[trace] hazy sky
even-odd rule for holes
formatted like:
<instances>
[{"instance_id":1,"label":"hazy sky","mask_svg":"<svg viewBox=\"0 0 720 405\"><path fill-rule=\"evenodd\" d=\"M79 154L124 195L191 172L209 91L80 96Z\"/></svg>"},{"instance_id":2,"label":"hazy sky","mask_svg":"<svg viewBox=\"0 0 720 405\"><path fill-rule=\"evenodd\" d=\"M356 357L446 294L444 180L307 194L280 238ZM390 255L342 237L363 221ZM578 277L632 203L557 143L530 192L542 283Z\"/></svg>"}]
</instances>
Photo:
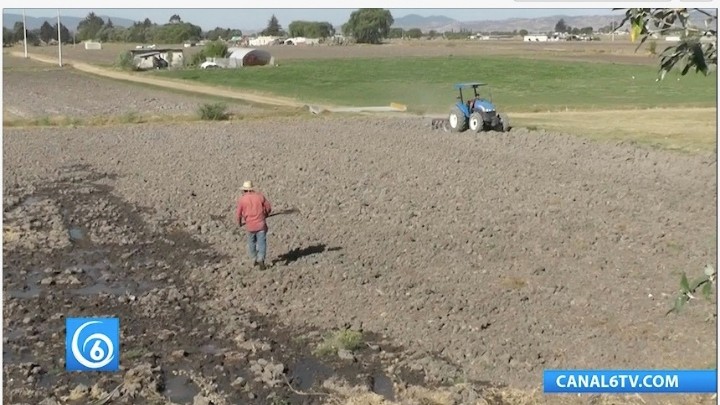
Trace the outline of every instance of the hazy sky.
<instances>
[{"instance_id":1,"label":"hazy sky","mask_svg":"<svg viewBox=\"0 0 720 405\"><path fill-rule=\"evenodd\" d=\"M60 15L84 17L92 10L97 14L131 19L137 21L147 18L157 23L166 23L171 15L178 14L184 20L200 26L207 31L217 26L244 29L263 29L274 13L285 29L289 23L295 20L328 21L334 25L345 24L354 8L344 9L181 9L115 9L107 8L83 9L61 8ZM611 8L606 9L389 9L396 19L409 14L417 14L422 16L443 15L461 21L491 20L562 15L588 15L611 14ZM25 9L26 15L34 17L55 17L57 9ZM4 8L4 13L21 14L23 9L12 9Z\"/></svg>"}]
</instances>

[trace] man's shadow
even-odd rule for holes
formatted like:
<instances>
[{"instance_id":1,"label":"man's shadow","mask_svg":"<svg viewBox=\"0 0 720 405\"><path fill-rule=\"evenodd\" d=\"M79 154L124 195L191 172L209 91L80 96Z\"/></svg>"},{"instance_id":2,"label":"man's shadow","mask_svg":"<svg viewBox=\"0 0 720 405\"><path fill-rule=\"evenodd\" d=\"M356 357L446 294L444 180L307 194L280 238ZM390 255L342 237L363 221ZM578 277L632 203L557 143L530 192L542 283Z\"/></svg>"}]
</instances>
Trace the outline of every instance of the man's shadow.
<instances>
[{"instance_id":1,"label":"man's shadow","mask_svg":"<svg viewBox=\"0 0 720 405\"><path fill-rule=\"evenodd\" d=\"M304 257L329 251L337 251L343 249L340 247L333 247L329 248L324 244L318 244L303 248L296 248L289 251L288 252L278 256L278 258L274 259L272 262L273 265L279 262L284 261L287 266L290 263L298 260Z\"/></svg>"}]
</instances>

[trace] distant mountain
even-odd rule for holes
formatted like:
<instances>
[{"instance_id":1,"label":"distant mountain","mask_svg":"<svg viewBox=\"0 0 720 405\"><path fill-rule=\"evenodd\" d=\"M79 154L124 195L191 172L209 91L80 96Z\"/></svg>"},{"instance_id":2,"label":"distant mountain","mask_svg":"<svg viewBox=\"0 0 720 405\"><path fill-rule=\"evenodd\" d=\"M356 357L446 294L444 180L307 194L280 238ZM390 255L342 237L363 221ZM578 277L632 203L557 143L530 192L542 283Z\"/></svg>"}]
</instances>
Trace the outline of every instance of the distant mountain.
<instances>
[{"instance_id":1,"label":"distant mountain","mask_svg":"<svg viewBox=\"0 0 720 405\"><path fill-rule=\"evenodd\" d=\"M596 30L609 24L614 21L618 22L622 20L622 16L612 15L580 16L567 16L559 15L547 17L525 18L513 18L501 20L459 21L444 16L422 17L414 15L398 18L393 26L406 29L413 28L419 28L424 32L435 30L439 32L469 30L475 32L510 31L524 29L531 33L552 31L559 20L563 19L568 26L581 28L591 26Z\"/></svg>"},{"instance_id":2,"label":"distant mountain","mask_svg":"<svg viewBox=\"0 0 720 405\"><path fill-rule=\"evenodd\" d=\"M449 28L458 32L461 28L470 30L484 32L501 31L526 30L531 33L543 33L553 31L558 21L562 19L567 26L580 28L587 27L592 27L596 30L609 25L613 23L617 24L622 20L622 16L612 15L578 16L569 16L558 15L554 16L530 18L515 18L498 21L472 21L462 22Z\"/></svg>"},{"instance_id":3,"label":"distant mountain","mask_svg":"<svg viewBox=\"0 0 720 405\"><path fill-rule=\"evenodd\" d=\"M424 31L450 25L457 22L456 20L445 16L433 16L425 17L414 14L410 14L396 19L391 27L407 29L416 28L420 28Z\"/></svg>"},{"instance_id":4,"label":"distant mountain","mask_svg":"<svg viewBox=\"0 0 720 405\"><path fill-rule=\"evenodd\" d=\"M563 19L566 25L579 28L592 27L596 31L600 28L621 22L624 15L606 15L572 16L557 15L546 17L524 18L513 18L501 20L459 21L443 16L422 17L415 15L409 15L395 20L393 27L408 29L413 28L419 28L424 32L431 30L440 32L468 30L475 32L510 31L524 29L531 33L544 33L552 31L559 20ZM695 25L704 26L704 16L698 12L692 12L690 20Z\"/></svg>"},{"instance_id":5,"label":"distant mountain","mask_svg":"<svg viewBox=\"0 0 720 405\"><path fill-rule=\"evenodd\" d=\"M26 16L26 25L29 30L39 29L45 21L52 25L57 24L57 17L34 17ZM76 31L78 25L85 17L80 17L64 16L60 15L61 23L67 27L71 31ZM3 27L12 29L16 22L22 22L22 14L3 13ZM128 27L133 25L135 21L127 19L108 16L100 16L106 23L108 19L112 20L113 25L123 27Z\"/></svg>"}]
</instances>

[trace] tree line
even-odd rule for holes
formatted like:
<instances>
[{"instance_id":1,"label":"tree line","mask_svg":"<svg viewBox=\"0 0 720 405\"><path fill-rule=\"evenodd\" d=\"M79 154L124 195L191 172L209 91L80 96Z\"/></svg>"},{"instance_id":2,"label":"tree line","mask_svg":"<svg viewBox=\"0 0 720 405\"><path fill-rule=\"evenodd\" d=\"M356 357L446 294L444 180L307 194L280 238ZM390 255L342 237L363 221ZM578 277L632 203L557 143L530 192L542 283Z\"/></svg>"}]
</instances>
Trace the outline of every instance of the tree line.
<instances>
[{"instance_id":1,"label":"tree line","mask_svg":"<svg viewBox=\"0 0 720 405\"><path fill-rule=\"evenodd\" d=\"M202 39L215 40L220 38L227 39L238 36L242 36L242 31L238 29L216 27L208 31L203 31L201 27L182 20L179 15L175 14L164 24L153 23L149 18L136 22L130 27L115 26L111 19L106 20L91 12L81 21L72 33L65 25L61 23L61 43L67 43L90 40L105 42L165 43L169 44L190 41L198 41ZM38 29L26 31L28 44L37 46L41 41L47 43L58 38L57 23L50 25L47 21ZM23 22L15 22L13 29L3 28L3 38L5 44L10 45L16 42L23 41Z\"/></svg>"},{"instance_id":2,"label":"tree line","mask_svg":"<svg viewBox=\"0 0 720 405\"><path fill-rule=\"evenodd\" d=\"M168 43L179 43L190 41L228 39L242 35L242 31L238 29L216 27L212 30L204 32L201 27L182 20L176 13L164 24L156 23L147 18L128 27L115 26L111 19L105 20L91 11L72 31L62 23L60 27L62 43L91 40L103 42ZM352 13L348 22L342 26L342 33L353 38L360 43L380 43L383 39L388 37L393 20L392 16L388 10L380 9L361 9ZM328 38L334 36L337 32L331 23L324 21L292 21L285 31L274 14L260 35L304 37L315 38ZM25 32L30 45L39 45L41 41L47 43L57 39L57 24L52 25L46 21L41 28ZM3 26L3 38L6 46L24 40L23 23L18 21L11 30ZM416 35L414 30L410 35Z\"/></svg>"},{"instance_id":3,"label":"tree line","mask_svg":"<svg viewBox=\"0 0 720 405\"><path fill-rule=\"evenodd\" d=\"M177 14L173 14L165 24L158 24L147 18L128 27L115 26L111 19L105 20L91 11L72 32L61 23L61 43L91 40L103 42L168 43L196 42L203 39L214 41L220 39L228 40L233 37L242 37L242 30L218 27L205 32L198 26L184 20ZM380 44L385 39L407 38L414 39L443 37L449 39L459 39L468 37L472 32L463 30L440 33L434 30L424 32L418 28L391 28L394 18L389 10L374 8L366 8L352 12L349 19L341 28L343 34L354 39L358 43ZM261 35L300 37L326 39L335 35L336 31L331 23L324 21L292 21L285 31L276 16L272 15ZM46 21L39 29L27 31L28 44L39 45L41 41L47 43L57 39L57 23L52 25ZM12 30L4 28L3 35L4 43L8 45L23 40L23 23L17 22ZM558 32L592 34L592 26L580 29L567 26L561 19L555 27ZM490 35L527 35L527 30L508 32L491 32Z\"/></svg>"}]
</instances>

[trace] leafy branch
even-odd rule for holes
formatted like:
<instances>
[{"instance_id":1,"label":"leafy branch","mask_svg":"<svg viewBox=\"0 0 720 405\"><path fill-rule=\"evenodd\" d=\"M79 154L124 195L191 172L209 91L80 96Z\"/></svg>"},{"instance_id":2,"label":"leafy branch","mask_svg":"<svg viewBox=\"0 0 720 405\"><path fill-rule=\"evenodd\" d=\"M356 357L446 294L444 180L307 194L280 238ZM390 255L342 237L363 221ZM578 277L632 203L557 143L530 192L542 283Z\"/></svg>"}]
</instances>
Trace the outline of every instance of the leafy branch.
<instances>
[{"instance_id":1,"label":"leafy branch","mask_svg":"<svg viewBox=\"0 0 720 405\"><path fill-rule=\"evenodd\" d=\"M650 38L657 36L665 36L672 33L680 33L680 40L678 44L669 46L660 54L659 80L664 79L665 75L678 66L681 70L681 75L686 75L693 67L696 73L701 72L706 75L710 74L712 66L717 66L717 24L718 16L700 9L690 9L705 17L704 22L704 27L693 26L690 21L690 12L687 8L669 9L632 8L628 9L612 9L616 10L626 10L624 18L619 25L619 28L629 21L631 41L635 42L639 37L640 41L635 52Z\"/></svg>"},{"instance_id":2,"label":"leafy branch","mask_svg":"<svg viewBox=\"0 0 720 405\"><path fill-rule=\"evenodd\" d=\"M683 271L680 283L680 295L675 299L673 308L666 312L666 316L672 312L679 313L683 306L692 299L696 299L696 296L698 289L705 299L709 300L712 293L712 286L716 278L716 270L711 265L707 265L704 270L704 276L696 280L692 283L689 283L687 276Z\"/></svg>"}]
</instances>

